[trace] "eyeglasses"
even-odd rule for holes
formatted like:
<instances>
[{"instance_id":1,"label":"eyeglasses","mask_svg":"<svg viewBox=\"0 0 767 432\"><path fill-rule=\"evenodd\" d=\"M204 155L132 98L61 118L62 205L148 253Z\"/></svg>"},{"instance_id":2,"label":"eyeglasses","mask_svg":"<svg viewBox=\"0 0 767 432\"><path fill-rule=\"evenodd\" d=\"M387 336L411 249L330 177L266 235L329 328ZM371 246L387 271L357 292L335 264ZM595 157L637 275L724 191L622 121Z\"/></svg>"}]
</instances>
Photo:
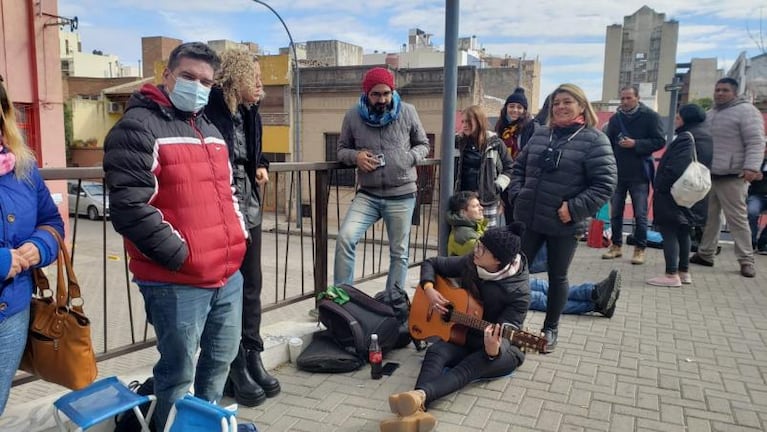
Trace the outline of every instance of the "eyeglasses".
<instances>
[{"instance_id":1,"label":"eyeglasses","mask_svg":"<svg viewBox=\"0 0 767 432\"><path fill-rule=\"evenodd\" d=\"M377 99L384 98L388 98L392 96L392 92L390 91L387 91L383 92L370 92L368 96L373 97Z\"/></svg>"},{"instance_id":2,"label":"eyeglasses","mask_svg":"<svg viewBox=\"0 0 767 432\"><path fill-rule=\"evenodd\" d=\"M203 86L207 88L211 88L215 85L215 81L207 79L199 79L195 76L189 72L181 71L178 75L178 77L171 72L169 73L175 78L181 78L190 81L199 81Z\"/></svg>"},{"instance_id":3,"label":"eyeglasses","mask_svg":"<svg viewBox=\"0 0 767 432\"><path fill-rule=\"evenodd\" d=\"M477 241L474 246L474 255L477 257L482 257L486 253L487 249L480 241Z\"/></svg>"}]
</instances>

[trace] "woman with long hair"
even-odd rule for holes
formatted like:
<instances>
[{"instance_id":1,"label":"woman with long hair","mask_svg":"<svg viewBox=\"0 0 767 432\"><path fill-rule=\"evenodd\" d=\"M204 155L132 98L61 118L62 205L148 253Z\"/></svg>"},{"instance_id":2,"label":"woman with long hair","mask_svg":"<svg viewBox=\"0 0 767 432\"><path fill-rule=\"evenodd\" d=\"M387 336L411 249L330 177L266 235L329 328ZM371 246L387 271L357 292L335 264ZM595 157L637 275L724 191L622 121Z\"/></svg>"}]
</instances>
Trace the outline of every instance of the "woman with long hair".
<instances>
[{"instance_id":1,"label":"woman with long hair","mask_svg":"<svg viewBox=\"0 0 767 432\"><path fill-rule=\"evenodd\" d=\"M534 132L535 126L533 119L528 110L528 102L523 88L518 87L512 94L508 96L504 105L500 112L495 127L495 132L503 141L513 161L516 158ZM510 224L513 220L513 204L509 198L507 189L502 195L502 201L504 208L504 213L506 224Z\"/></svg>"},{"instance_id":2,"label":"woman with long hair","mask_svg":"<svg viewBox=\"0 0 767 432\"><path fill-rule=\"evenodd\" d=\"M501 193L506 190L510 182L512 162L504 143L495 133L488 130L488 121L486 115L480 106L475 105L464 109L462 117L462 131L456 136L455 145L458 158L455 169L455 182L454 193L465 191L472 191L478 194L489 227L497 225L498 210Z\"/></svg>"},{"instance_id":3,"label":"woman with long hair","mask_svg":"<svg viewBox=\"0 0 767 432\"><path fill-rule=\"evenodd\" d=\"M546 316L542 330L548 341L548 351L553 350L557 343L559 319L567 300L569 283L568 270L577 246L578 238L585 234L587 222L612 195L617 183L617 171L611 146L606 136L596 128L597 118L582 89L572 84L561 84L552 95L547 126L537 129L514 163L510 194L514 202L514 220L525 223L528 227L522 239L522 249L527 257L534 257L545 243L547 249L549 288Z\"/></svg>"},{"instance_id":4,"label":"woman with long hair","mask_svg":"<svg viewBox=\"0 0 767 432\"><path fill-rule=\"evenodd\" d=\"M33 152L25 143L16 122L14 107L5 87L4 79L0 75L0 208L3 214L0 231L0 306L0 361L0 416L4 410L13 378L19 365L26 343L30 314L30 303L33 287L32 269L46 266L57 259L58 253L58 243L50 233L39 228L44 225L54 228L64 238L63 220L38 170Z\"/></svg>"},{"instance_id":5,"label":"woman with long hair","mask_svg":"<svg viewBox=\"0 0 767 432\"><path fill-rule=\"evenodd\" d=\"M658 165L653 184L654 189L653 208L654 221L662 235L665 263L665 274L646 280L649 285L668 287L679 287L683 284L692 284L692 279L689 269L689 253L691 245L691 227L706 225L708 201L706 197L690 208L677 205L671 193L671 187L682 175L692 161L694 151L699 162L710 168L713 157L713 140L708 126L705 122L707 113L697 104L686 104L680 108L675 118L676 137L668 146Z\"/></svg>"},{"instance_id":6,"label":"woman with long hair","mask_svg":"<svg viewBox=\"0 0 767 432\"><path fill-rule=\"evenodd\" d=\"M259 59L247 51L232 49L221 53L221 67L216 78L216 84L212 89L205 113L221 132L227 144L233 172L233 180L241 194L240 207L250 238L240 270L244 278L243 289L242 337L238 355L232 364L224 392L226 396L233 396L239 404L250 407L263 403L267 397L276 396L280 391L280 382L265 370L261 357L265 345L260 334L262 277L261 263L262 215L262 193L268 178L269 161L262 154L262 125L258 107L264 96Z\"/></svg>"}]
</instances>

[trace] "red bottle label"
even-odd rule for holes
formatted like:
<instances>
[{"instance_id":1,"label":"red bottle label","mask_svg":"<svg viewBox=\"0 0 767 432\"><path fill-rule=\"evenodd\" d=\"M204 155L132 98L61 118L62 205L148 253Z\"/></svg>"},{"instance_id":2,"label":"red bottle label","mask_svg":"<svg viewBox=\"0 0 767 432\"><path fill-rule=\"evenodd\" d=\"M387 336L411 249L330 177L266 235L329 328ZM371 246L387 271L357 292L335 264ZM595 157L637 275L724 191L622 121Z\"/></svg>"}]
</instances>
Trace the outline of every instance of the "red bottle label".
<instances>
[{"instance_id":1,"label":"red bottle label","mask_svg":"<svg viewBox=\"0 0 767 432\"><path fill-rule=\"evenodd\" d=\"M372 364L377 363L381 363L382 361L383 355L382 357L382 352L378 351L372 351L374 352L369 352L369 362Z\"/></svg>"}]
</instances>

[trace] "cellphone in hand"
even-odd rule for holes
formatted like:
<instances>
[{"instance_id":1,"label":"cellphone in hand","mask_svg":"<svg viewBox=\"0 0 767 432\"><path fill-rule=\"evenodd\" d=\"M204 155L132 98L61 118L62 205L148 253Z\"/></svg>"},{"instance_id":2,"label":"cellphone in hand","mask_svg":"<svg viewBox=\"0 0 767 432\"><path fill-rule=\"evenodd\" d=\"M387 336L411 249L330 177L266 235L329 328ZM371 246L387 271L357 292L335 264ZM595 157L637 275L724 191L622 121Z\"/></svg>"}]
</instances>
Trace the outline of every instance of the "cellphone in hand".
<instances>
[{"instance_id":1,"label":"cellphone in hand","mask_svg":"<svg viewBox=\"0 0 767 432\"><path fill-rule=\"evenodd\" d=\"M375 157L378 161L378 166L380 167L385 166L385 161L383 152L379 154L376 154Z\"/></svg>"},{"instance_id":2,"label":"cellphone in hand","mask_svg":"<svg viewBox=\"0 0 767 432\"><path fill-rule=\"evenodd\" d=\"M395 370L399 367L399 363L395 362L388 362L383 365L382 370L382 372L381 370L382 375L391 376Z\"/></svg>"}]
</instances>

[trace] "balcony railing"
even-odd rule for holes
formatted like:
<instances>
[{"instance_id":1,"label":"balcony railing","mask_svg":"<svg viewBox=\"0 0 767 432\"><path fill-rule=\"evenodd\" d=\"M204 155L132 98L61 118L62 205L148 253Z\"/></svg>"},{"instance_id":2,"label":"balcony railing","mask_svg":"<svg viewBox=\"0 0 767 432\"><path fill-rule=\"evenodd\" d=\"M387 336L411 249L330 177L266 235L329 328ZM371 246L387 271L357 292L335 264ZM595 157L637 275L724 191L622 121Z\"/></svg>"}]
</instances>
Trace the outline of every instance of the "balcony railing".
<instances>
[{"instance_id":1,"label":"balcony railing","mask_svg":"<svg viewBox=\"0 0 767 432\"><path fill-rule=\"evenodd\" d=\"M355 188L334 186L341 171L350 169L335 162L314 163L273 163L270 167L270 181L264 191L264 217L262 229L263 310L268 311L314 297L326 288L329 282L336 234L355 193ZM147 323L142 298L132 282L128 267L128 258L121 236L115 232L106 217L92 222L75 215L71 217L66 240L71 246L73 264L82 289L86 314L92 321L92 335L99 362L155 345L154 332ZM409 264L414 267L429 256L436 255L439 199L439 160L427 160L418 166L418 200L411 230ZM361 281L385 275L388 269L388 242L383 224L381 220L369 229L358 246L355 279ZM104 181L102 168L52 168L40 170L47 181L68 181L80 184L83 180ZM14 385L23 384L36 378L20 372L14 381ZM70 196L70 214L78 204L79 194ZM108 208L105 195L102 199L103 208ZM301 205L297 205L298 196L302 199Z\"/></svg>"}]
</instances>

